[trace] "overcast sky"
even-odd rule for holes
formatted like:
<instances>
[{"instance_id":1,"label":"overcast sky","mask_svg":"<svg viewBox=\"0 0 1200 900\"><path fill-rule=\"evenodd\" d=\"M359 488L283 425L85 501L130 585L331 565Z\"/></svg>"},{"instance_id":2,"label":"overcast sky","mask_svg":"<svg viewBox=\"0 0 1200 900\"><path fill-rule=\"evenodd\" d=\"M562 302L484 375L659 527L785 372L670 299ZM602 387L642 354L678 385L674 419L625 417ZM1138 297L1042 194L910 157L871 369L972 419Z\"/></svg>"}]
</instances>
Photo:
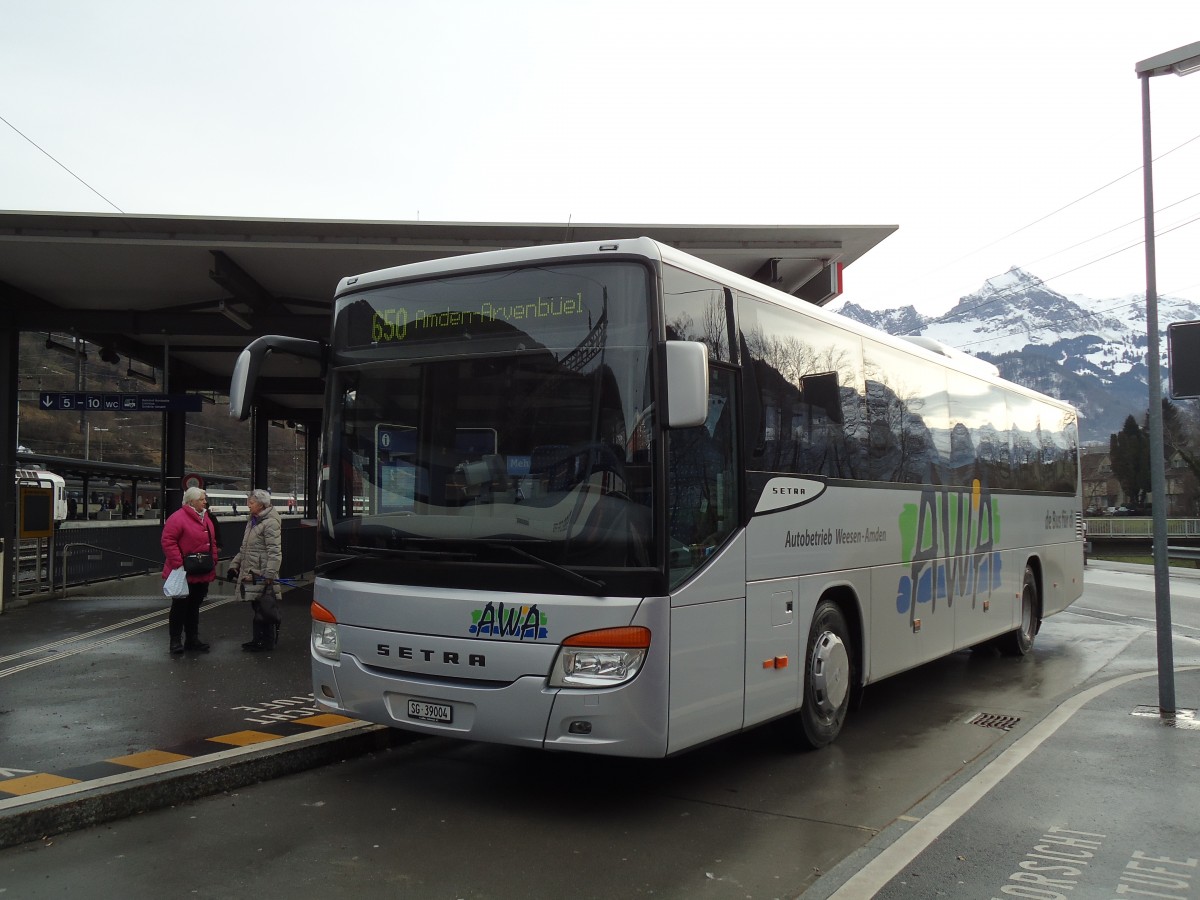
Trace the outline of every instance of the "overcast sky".
<instances>
[{"instance_id":1,"label":"overcast sky","mask_svg":"<svg viewBox=\"0 0 1200 900\"><path fill-rule=\"evenodd\" d=\"M1200 40L1200 3L1195 0L1006 0L1002 2L747 0L720 3L641 0L466 2L167 2L41 0L3 3L0 43L0 209L335 219L608 223L896 224L900 230L846 271L846 299L877 309L913 304L926 313L941 313L993 276L1019 265L1064 293L1110 299L1143 292L1141 98L1135 62ZM1155 156L1155 183L1159 292L1200 300L1200 78L1156 77L1151 86Z\"/></svg>"}]
</instances>

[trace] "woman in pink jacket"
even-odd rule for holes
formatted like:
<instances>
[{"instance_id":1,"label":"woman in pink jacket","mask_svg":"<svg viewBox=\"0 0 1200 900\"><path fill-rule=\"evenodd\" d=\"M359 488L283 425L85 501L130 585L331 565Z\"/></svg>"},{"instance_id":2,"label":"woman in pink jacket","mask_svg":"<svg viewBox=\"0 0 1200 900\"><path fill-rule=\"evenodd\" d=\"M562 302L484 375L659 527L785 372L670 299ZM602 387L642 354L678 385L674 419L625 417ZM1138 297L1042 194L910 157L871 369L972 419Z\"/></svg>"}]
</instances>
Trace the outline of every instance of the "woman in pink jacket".
<instances>
[{"instance_id":1,"label":"woman in pink jacket","mask_svg":"<svg viewBox=\"0 0 1200 900\"><path fill-rule=\"evenodd\" d=\"M205 573L187 574L188 595L173 598L169 616L169 652L173 655L180 655L186 650L208 652L211 646L200 639L198 629L200 607L207 594L209 585L216 578L216 561L219 556L215 524L207 512L207 495L201 488L191 487L183 494L183 505L166 520L161 538L165 561L162 578L166 579L173 570L183 565L183 558L189 554L197 553L211 555L213 566Z\"/></svg>"}]
</instances>

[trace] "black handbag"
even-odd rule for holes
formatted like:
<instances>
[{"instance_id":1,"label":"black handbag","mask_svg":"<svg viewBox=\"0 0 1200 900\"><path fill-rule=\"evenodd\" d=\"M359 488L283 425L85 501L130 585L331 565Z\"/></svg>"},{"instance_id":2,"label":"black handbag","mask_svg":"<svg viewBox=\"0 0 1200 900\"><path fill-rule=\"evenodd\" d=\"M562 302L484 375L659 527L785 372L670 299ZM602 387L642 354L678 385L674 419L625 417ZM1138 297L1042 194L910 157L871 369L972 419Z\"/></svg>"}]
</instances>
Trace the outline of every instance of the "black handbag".
<instances>
[{"instance_id":1,"label":"black handbag","mask_svg":"<svg viewBox=\"0 0 1200 900\"><path fill-rule=\"evenodd\" d=\"M213 571L215 567L215 561L213 557L213 545L212 534L205 521L205 529L209 539L209 550L205 552L187 554L183 558L183 566L188 575L200 575L207 574Z\"/></svg>"},{"instance_id":2,"label":"black handbag","mask_svg":"<svg viewBox=\"0 0 1200 900\"><path fill-rule=\"evenodd\" d=\"M263 622L269 625L281 625L281 613L277 601L274 582L263 586L258 598L252 602L252 608L254 612L254 620Z\"/></svg>"},{"instance_id":3,"label":"black handbag","mask_svg":"<svg viewBox=\"0 0 1200 900\"><path fill-rule=\"evenodd\" d=\"M185 571L189 574L195 575L202 574L206 574L214 570L214 565L211 553L195 553L186 555L183 559Z\"/></svg>"}]
</instances>

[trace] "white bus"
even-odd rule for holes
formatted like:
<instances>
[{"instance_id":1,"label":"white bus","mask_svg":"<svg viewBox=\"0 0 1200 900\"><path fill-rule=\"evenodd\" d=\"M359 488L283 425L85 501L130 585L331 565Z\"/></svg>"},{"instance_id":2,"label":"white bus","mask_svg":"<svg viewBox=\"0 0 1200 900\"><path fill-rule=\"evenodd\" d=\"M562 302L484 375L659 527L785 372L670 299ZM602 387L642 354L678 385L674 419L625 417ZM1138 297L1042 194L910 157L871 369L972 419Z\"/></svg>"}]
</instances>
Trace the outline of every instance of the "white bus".
<instances>
[{"instance_id":1,"label":"white bus","mask_svg":"<svg viewBox=\"0 0 1200 900\"><path fill-rule=\"evenodd\" d=\"M1041 621L1080 596L1083 578L1076 412L1065 404L1001 380L984 364L887 336L647 238L489 252L410 265L344 279L337 289L331 344L263 336L242 352L231 389L231 414L247 416L257 374L272 349L324 361L328 383L311 653L314 695L322 709L417 732L538 748L658 758L777 719L798 744L815 749L835 740L856 692L870 683L965 648L995 645L1012 654L1029 653Z\"/></svg>"}]
</instances>

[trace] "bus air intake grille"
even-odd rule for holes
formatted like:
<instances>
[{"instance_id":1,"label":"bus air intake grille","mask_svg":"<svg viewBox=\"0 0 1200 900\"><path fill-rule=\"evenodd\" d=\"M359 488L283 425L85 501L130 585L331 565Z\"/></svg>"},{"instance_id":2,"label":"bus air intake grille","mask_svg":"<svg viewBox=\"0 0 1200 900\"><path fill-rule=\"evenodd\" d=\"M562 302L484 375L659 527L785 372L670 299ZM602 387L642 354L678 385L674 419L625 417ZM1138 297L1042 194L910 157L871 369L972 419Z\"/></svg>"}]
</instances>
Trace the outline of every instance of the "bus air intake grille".
<instances>
[{"instance_id":1,"label":"bus air intake grille","mask_svg":"<svg viewBox=\"0 0 1200 900\"><path fill-rule=\"evenodd\" d=\"M981 727L992 728L996 728L1005 731L1009 731L1020 721L1019 717L1001 715L985 713L979 713L969 720L967 724L977 725Z\"/></svg>"}]
</instances>

